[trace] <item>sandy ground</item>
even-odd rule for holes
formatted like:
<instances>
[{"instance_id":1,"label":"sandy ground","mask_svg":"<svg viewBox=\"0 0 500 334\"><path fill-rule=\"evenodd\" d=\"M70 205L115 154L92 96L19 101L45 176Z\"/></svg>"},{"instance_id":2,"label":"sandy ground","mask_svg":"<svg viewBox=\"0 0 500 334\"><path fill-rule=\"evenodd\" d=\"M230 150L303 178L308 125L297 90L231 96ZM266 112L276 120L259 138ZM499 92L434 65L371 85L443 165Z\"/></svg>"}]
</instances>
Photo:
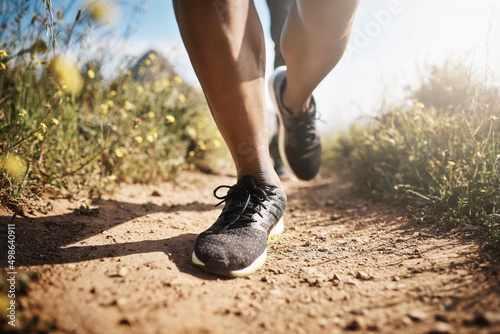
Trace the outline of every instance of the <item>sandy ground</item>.
<instances>
[{"instance_id":1,"label":"sandy ground","mask_svg":"<svg viewBox=\"0 0 500 334\"><path fill-rule=\"evenodd\" d=\"M201 271L190 264L190 257L196 235L211 225L219 213L212 191L217 185L234 183L234 177L185 172L177 182L152 185L124 185L111 194L93 202L51 198L52 212L16 219L16 265L18 279L28 280L22 271L32 278L26 287L19 285L17 295L17 329L23 327L28 332L75 333L341 333L345 332L414 333L500 333L500 301L499 254L487 239L470 230L452 229L442 226L408 223L402 212L393 208L361 199L352 194L351 185L340 177L325 172L314 182L284 182L289 201L285 217L286 230L283 236L268 249L268 259L264 268L248 278L223 279ZM1 225L2 254L6 254L7 225L12 214L3 209L0 213ZM4 332L14 328L4 323L0 328ZM0 264L6 268L6 256L2 256Z\"/></svg>"}]
</instances>

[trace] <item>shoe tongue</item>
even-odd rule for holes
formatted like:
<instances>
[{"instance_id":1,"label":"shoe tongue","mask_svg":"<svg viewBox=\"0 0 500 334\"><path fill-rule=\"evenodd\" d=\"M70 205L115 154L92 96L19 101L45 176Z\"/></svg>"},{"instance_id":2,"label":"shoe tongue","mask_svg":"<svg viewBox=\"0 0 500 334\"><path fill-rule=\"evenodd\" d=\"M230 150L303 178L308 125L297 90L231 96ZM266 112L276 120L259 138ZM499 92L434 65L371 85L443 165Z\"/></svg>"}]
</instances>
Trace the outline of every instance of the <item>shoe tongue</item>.
<instances>
[{"instance_id":1,"label":"shoe tongue","mask_svg":"<svg viewBox=\"0 0 500 334\"><path fill-rule=\"evenodd\" d=\"M240 188L246 189L250 189L256 187L258 187L258 185L254 177L249 175L245 176L244 176L237 181L237 186Z\"/></svg>"}]
</instances>

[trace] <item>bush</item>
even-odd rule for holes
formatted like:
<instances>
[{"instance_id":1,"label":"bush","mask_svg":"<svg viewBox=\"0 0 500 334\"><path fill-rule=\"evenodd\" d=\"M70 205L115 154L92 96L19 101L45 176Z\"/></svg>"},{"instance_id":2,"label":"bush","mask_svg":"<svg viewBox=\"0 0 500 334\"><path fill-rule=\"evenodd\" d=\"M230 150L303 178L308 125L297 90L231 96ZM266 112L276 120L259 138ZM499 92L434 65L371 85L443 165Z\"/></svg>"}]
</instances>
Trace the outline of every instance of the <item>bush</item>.
<instances>
[{"instance_id":1,"label":"bush","mask_svg":"<svg viewBox=\"0 0 500 334\"><path fill-rule=\"evenodd\" d=\"M446 63L443 67L434 67L422 82L421 87L412 94L409 105L393 108L384 112L366 125L355 125L348 131L337 136L326 154L331 165L338 170L349 170L360 189L374 198L406 205L412 218L424 221L461 223L489 228L497 237L500 232L500 122L497 118L500 114L499 91L495 88L487 88L477 82L465 67L459 64Z\"/></svg>"},{"instance_id":2,"label":"bush","mask_svg":"<svg viewBox=\"0 0 500 334\"><path fill-rule=\"evenodd\" d=\"M39 3L20 1L12 1L8 10L10 21L6 23L10 30L2 30L4 42L0 60L5 68L0 71L0 197L3 203L16 207L16 198L33 199L42 190L70 191L74 195L81 191L98 193L108 185L117 181L138 182L172 179L183 169L192 168L207 159L207 154L221 146L221 139L211 118L202 93L184 82L162 55L152 50L140 59L123 59L111 77L105 78L103 69L118 61L105 52L89 56L82 46L81 34L85 34L90 27L96 29L103 19L102 15L93 19L96 4L102 5L104 1L95 1L78 13L73 21L64 24L62 9L56 11L58 20L54 25L55 34L59 39L59 46L50 49L39 36L49 25L50 20ZM70 57L77 49L77 58ZM80 37L72 39L72 33Z\"/></svg>"}]
</instances>

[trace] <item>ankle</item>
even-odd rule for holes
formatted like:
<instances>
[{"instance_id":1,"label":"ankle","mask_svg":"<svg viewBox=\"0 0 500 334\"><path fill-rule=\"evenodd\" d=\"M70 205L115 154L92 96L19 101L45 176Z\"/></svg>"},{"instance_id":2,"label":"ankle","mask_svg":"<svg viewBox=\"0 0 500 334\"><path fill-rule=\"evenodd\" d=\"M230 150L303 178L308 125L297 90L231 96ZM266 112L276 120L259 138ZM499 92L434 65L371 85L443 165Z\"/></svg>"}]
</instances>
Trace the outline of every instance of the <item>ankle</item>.
<instances>
[{"instance_id":1,"label":"ankle","mask_svg":"<svg viewBox=\"0 0 500 334\"><path fill-rule=\"evenodd\" d=\"M276 174L273 169L272 172L268 172L248 173L238 173L238 180L244 176L246 175L250 175L254 177L256 181L259 186L260 187L264 189L277 188L282 188L280 180L277 174Z\"/></svg>"},{"instance_id":2,"label":"ankle","mask_svg":"<svg viewBox=\"0 0 500 334\"><path fill-rule=\"evenodd\" d=\"M293 99L286 89L284 90L282 97L282 103L285 108L296 117L300 117L304 115L310 108L311 102L311 96L308 96L306 100L304 101L298 101Z\"/></svg>"}]
</instances>

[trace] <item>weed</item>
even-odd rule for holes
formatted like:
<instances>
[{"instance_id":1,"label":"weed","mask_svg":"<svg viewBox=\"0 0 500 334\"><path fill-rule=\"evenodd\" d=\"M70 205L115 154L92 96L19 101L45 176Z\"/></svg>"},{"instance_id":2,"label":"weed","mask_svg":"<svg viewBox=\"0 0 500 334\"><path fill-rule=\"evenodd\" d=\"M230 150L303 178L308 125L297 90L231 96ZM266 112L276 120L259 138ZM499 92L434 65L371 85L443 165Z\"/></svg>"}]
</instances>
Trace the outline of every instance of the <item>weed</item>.
<instances>
[{"instance_id":1,"label":"weed","mask_svg":"<svg viewBox=\"0 0 500 334\"><path fill-rule=\"evenodd\" d=\"M460 64L447 63L441 67L434 67L419 89L412 94L409 104L384 111L365 125L355 125L348 131L337 136L325 152L331 165L338 170L349 170L363 192L374 198L406 205L410 216L415 220L464 224L487 228L497 237L500 230L500 122L497 118L500 114L499 91L495 88L487 88L475 80L466 67Z\"/></svg>"},{"instance_id":2,"label":"weed","mask_svg":"<svg viewBox=\"0 0 500 334\"><path fill-rule=\"evenodd\" d=\"M119 181L142 182L172 179L182 170L195 167L221 145L221 139L211 118L202 93L184 82L162 55L153 50L140 59L117 59L109 55L115 52L109 48L89 56L86 43L90 34L100 31L110 48L116 48L120 39L113 40L107 27L108 17L112 17L113 7L105 1L93 1L86 8L72 9L74 1L56 3L60 8L52 8L53 2L29 2L18 0L9 2L4 9L0 36L4 42L0 54L0 197L12 210L21 209L20 201L31 198L44 191L62 192L75 197L85 193L97 196L105 189ZM112 71L113 75L105 75L104 70L117 60L123 63ZM53 31L53 40L45 43L44 31Z\"/></svg>"}]
</instances>

